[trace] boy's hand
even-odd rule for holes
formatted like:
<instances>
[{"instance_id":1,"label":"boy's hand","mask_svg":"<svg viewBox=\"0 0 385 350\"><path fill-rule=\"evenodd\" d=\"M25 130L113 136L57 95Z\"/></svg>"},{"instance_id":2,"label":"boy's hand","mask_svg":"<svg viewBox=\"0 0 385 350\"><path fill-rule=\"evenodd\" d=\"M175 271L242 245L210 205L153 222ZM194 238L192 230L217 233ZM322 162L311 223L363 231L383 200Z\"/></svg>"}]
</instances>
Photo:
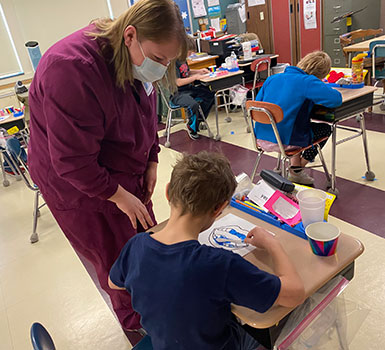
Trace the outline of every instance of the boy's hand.
<instances>
[{"instance_id":1,"label":"boy's hand","mask_svg":"<svg viewBox=\"0 0 385 350\"><path fill-rule=\"evenodd\" d=\"M245 237L244 242L252 245L258 248L265 249L269 248L271 244L277 242L272 234L260 227L255 227L248 233L246 239Z\"/></svg>"},{"instance_id":2,"label":"boy's hand","mask_svg":"<svg viewBox=\"0 0 385 350\"><path fill-rule=\"evenodd\" d=\"M210 72L208 69L204 68L203 68L199 70L199 74L204 75L211 73Z\"/></svg>"}]
</instances>

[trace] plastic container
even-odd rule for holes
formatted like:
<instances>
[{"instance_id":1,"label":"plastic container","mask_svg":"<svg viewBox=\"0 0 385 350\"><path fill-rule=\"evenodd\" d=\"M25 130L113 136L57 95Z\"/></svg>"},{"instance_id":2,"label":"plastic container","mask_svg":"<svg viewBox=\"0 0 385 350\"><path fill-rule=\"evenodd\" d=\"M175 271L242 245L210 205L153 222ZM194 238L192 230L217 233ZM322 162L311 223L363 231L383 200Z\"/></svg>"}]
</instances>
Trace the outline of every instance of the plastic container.
<instances>
[{"instance_id":1,"label":"plastic container","mask_svg":"<svg viewBox=\"0 0 385 350\"><path fill-rule=\"evenodd\" d=\"M365 56L366 58L367 54L368 53L363 53L355 56L352 60L352 75L353 83L355 84L359 84L363 82L363 61Z\"/></svg>"},{"instance_id":2,"label":"plastic container","mask_svg":"<svg viewBox=\"0 0 385 350\"><path fill-rule=\"evenodd\" d=\"M228 65L228 69L230 72L234 72L239 70L238 64L237 57L234 51L232 51L230 56L229 58L231 59L227 60L227 59L225 60L227 65Z\"/></svg>"},{"instance_id":3,"label":"plastic container","mask_svg":"<svg viewBox=\"0 0 385 350\"><path fill-rule=\"evenodd\" d=\"M299 204L302 220L303 225L305 228L309 225L316 222L322 222L324 219L325 205L327 196L325 192L320 190L312 189L306 189L301 191L297 194L297 198L299 202Z\"/></svg>"},{"instance_id":4,"label":"plastic container","mask_svg":"<svg viewBox=\"0 0 385 350\"><path fill-rule=\"evenodd\" d=\"M272 75L277 74L283 73L285 70L287 66L288 68L289 64L287 63L278 63L277 65L272 67L271 69L272 71Z\"/></svg>"}]
</instances>

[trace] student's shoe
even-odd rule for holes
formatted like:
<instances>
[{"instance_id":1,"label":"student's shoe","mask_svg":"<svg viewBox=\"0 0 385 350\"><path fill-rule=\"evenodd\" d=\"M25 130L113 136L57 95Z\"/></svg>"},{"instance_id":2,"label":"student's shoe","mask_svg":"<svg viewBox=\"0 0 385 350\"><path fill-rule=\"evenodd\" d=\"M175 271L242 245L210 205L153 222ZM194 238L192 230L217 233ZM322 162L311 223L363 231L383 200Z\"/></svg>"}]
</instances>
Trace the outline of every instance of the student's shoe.
<instances>
[{"instance_id":1,"label":"student's shoe","mask_svg":"<svg viewBox=\"0 0 385 350\"><path fill-rule=\"evenodd\" d=\"M191 139L196 140L200 138L199 134L195 131L187 124L187 130L188 134Z\"/></svg>"},{"instance_id":2,"label":"student's shoe","mask_svg":"<svg viewBox=\"0 0 385 350\"><path fill-rule=\"evenodd\" d=\"M302 170L298 172L289 171L288 180L299 184L306 185L311 185L314 183L314 179L303 170Z\"/></svg>"},{"instance_id":3,"label":"student's shoe","mask_svg":"<svg viewBox=\"0 0 385 350\"><path fill-rule=\"evenodd\" d=\"M200 132L201 131L207 130L207 127L205 123L203 122L201 122L199 128Z\"/></svg>"}]
</instances>

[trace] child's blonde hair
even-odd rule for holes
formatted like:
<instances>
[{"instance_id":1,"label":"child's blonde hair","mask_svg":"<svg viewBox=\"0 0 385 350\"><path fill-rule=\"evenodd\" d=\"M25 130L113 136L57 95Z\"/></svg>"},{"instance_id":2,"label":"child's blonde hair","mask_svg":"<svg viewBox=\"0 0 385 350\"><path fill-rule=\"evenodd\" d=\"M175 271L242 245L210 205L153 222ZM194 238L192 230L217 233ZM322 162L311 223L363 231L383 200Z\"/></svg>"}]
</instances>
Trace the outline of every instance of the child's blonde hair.
<instances>
[{"instance_id":1,"label":"child's blonde hair","mask_svg":"<svg viewBox=\"0 0 385 350\"><path fill-rule=\"evenodd\" d=\"M173 0L141 0L137 2L115 20L107 19L100 19L95 21L96 31L88 34L94 38L100 40L104 52L106 49L111 48L113 52L111 59L115 67L116 81L116 85L124 89L127 80L132 85L134 80L130 55L125 43L123 34L127 26L131 25L135 27L137 32L138 40L148 40L159 43L166 42L173 38L177 39L181 47L179 56L186 57L187 51L187 37L181 16L179 8ZM168 68L168 72L164 79L163 83L172 91L176 91L176 74L175 63L173 60Z\"/></svg>"},{"instance_id":2,"label":"child's blonde hair","mask_svg":"<svg viewBox=\"0 0 385 350\"><path fill-rule=\"evenodd\" d=\"M188 155L184 154L182 159L178 160L172 172L170 183L168 189L169 202L176 207L181 209L182 215L189 213L195 216L202 215L214 211L217 207L230 200L236 188L236 181L227 158L219 153L213 153L204 151L197 154Z\"/></svg>"},{"instance_id":3,"label":"child's blonde hair","mask_svg":"<svg viewBox=\"0 0 385 350\"><path fill-rule=\"evenodd\" d=\"M325 78L330 71L331 67L331 59L328 54L322 51L315 51L308 54L298 62L297 66L308 74L313 75L320 79Z\"/></svg>"}]
</instances>

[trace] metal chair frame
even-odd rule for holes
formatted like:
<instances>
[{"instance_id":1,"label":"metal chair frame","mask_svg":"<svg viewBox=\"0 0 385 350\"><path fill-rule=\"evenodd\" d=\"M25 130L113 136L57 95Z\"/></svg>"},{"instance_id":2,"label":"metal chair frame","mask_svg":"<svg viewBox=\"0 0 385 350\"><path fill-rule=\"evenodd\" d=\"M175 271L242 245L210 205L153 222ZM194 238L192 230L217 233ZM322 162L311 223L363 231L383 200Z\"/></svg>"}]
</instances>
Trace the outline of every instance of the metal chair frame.
<instances>
[{"instance_id":1,"label":"metal chair frame","mask_svg":"<svg viewBox=\"0 0 385 350\"><path fill-rule=\"evenodd\" d=\"M276 121L276 118L269 108L269 105L274 105L269 103L257 101L247 101L246 106L248 118L252 132L252 137L255 148L258 153L255 165L252 172L251 178L252 182L257 174L258 166L263 153L265 152L258 144L258 139L254 132L256 123L269 124L271 125L279 147L277 163L275 170L280 173L283 177L287 178L289 168L288 164L291 158L297 155L307 149L313 146L317 147L318 153L321 161L321 165L309 166L306 168L313 168L321 166L323 167L327 183L330 184L331 178L323 155L319 143L325 140L327 138L323 138L306 147L303 147L289 151L286 151L283 144L276 124L283 118L283 113L281 108L277 105L276 106L281 110L282 114L280 120ZM262 120L257 120L257 117L253 118L253 111L264 113L268 119Z\"/></svg>"},{"instance_id":2,"label":"metal chair frame","mask_svg":"<svg viewBox=\"0 0 385 350\"><path fill-rule=\"evenodd\" d=\"M32 233L30 237L31 243L36 243L39 239L37 231L37 221L40 214L40 210L46 203L39 205L39 200L41 193L39 189L30 179L28 165L21 157L20 154L16 154L11 148L10 150L7 144L7 149L9 156L7 160L11 163L11 168L14 170L15 174L18 174L24 182L27 187L35 193L34 201L33 216L33 226ZM20 170L19 164L21 164L25 170L25 171Z\"/></svg>"},{"instance_id":3,"label":"metal chair frame","mask_svg":"<svg viewBox=\"0 0 385 350\"><path fill-rule=\"evenodd\" d=\"M185 107L178 106L174 105L171 105L169 100L167 99L163 90L163 89L159 83L158 84L158 89L161 95L163 101L168 109L166 123L166 128L163 134L164 137L166 137L165 147L167 147L167 148L171 146L170 137L171 126L173 126L172 122L175 121L179 123L184 122L186 121L183 119L172 119L172 114L177 111L185 109ZM199 104L199 112L202 118L208 132L208 136L212 139L213 135L207 122L201 107Z\"/></svg>"}]
</instances>

